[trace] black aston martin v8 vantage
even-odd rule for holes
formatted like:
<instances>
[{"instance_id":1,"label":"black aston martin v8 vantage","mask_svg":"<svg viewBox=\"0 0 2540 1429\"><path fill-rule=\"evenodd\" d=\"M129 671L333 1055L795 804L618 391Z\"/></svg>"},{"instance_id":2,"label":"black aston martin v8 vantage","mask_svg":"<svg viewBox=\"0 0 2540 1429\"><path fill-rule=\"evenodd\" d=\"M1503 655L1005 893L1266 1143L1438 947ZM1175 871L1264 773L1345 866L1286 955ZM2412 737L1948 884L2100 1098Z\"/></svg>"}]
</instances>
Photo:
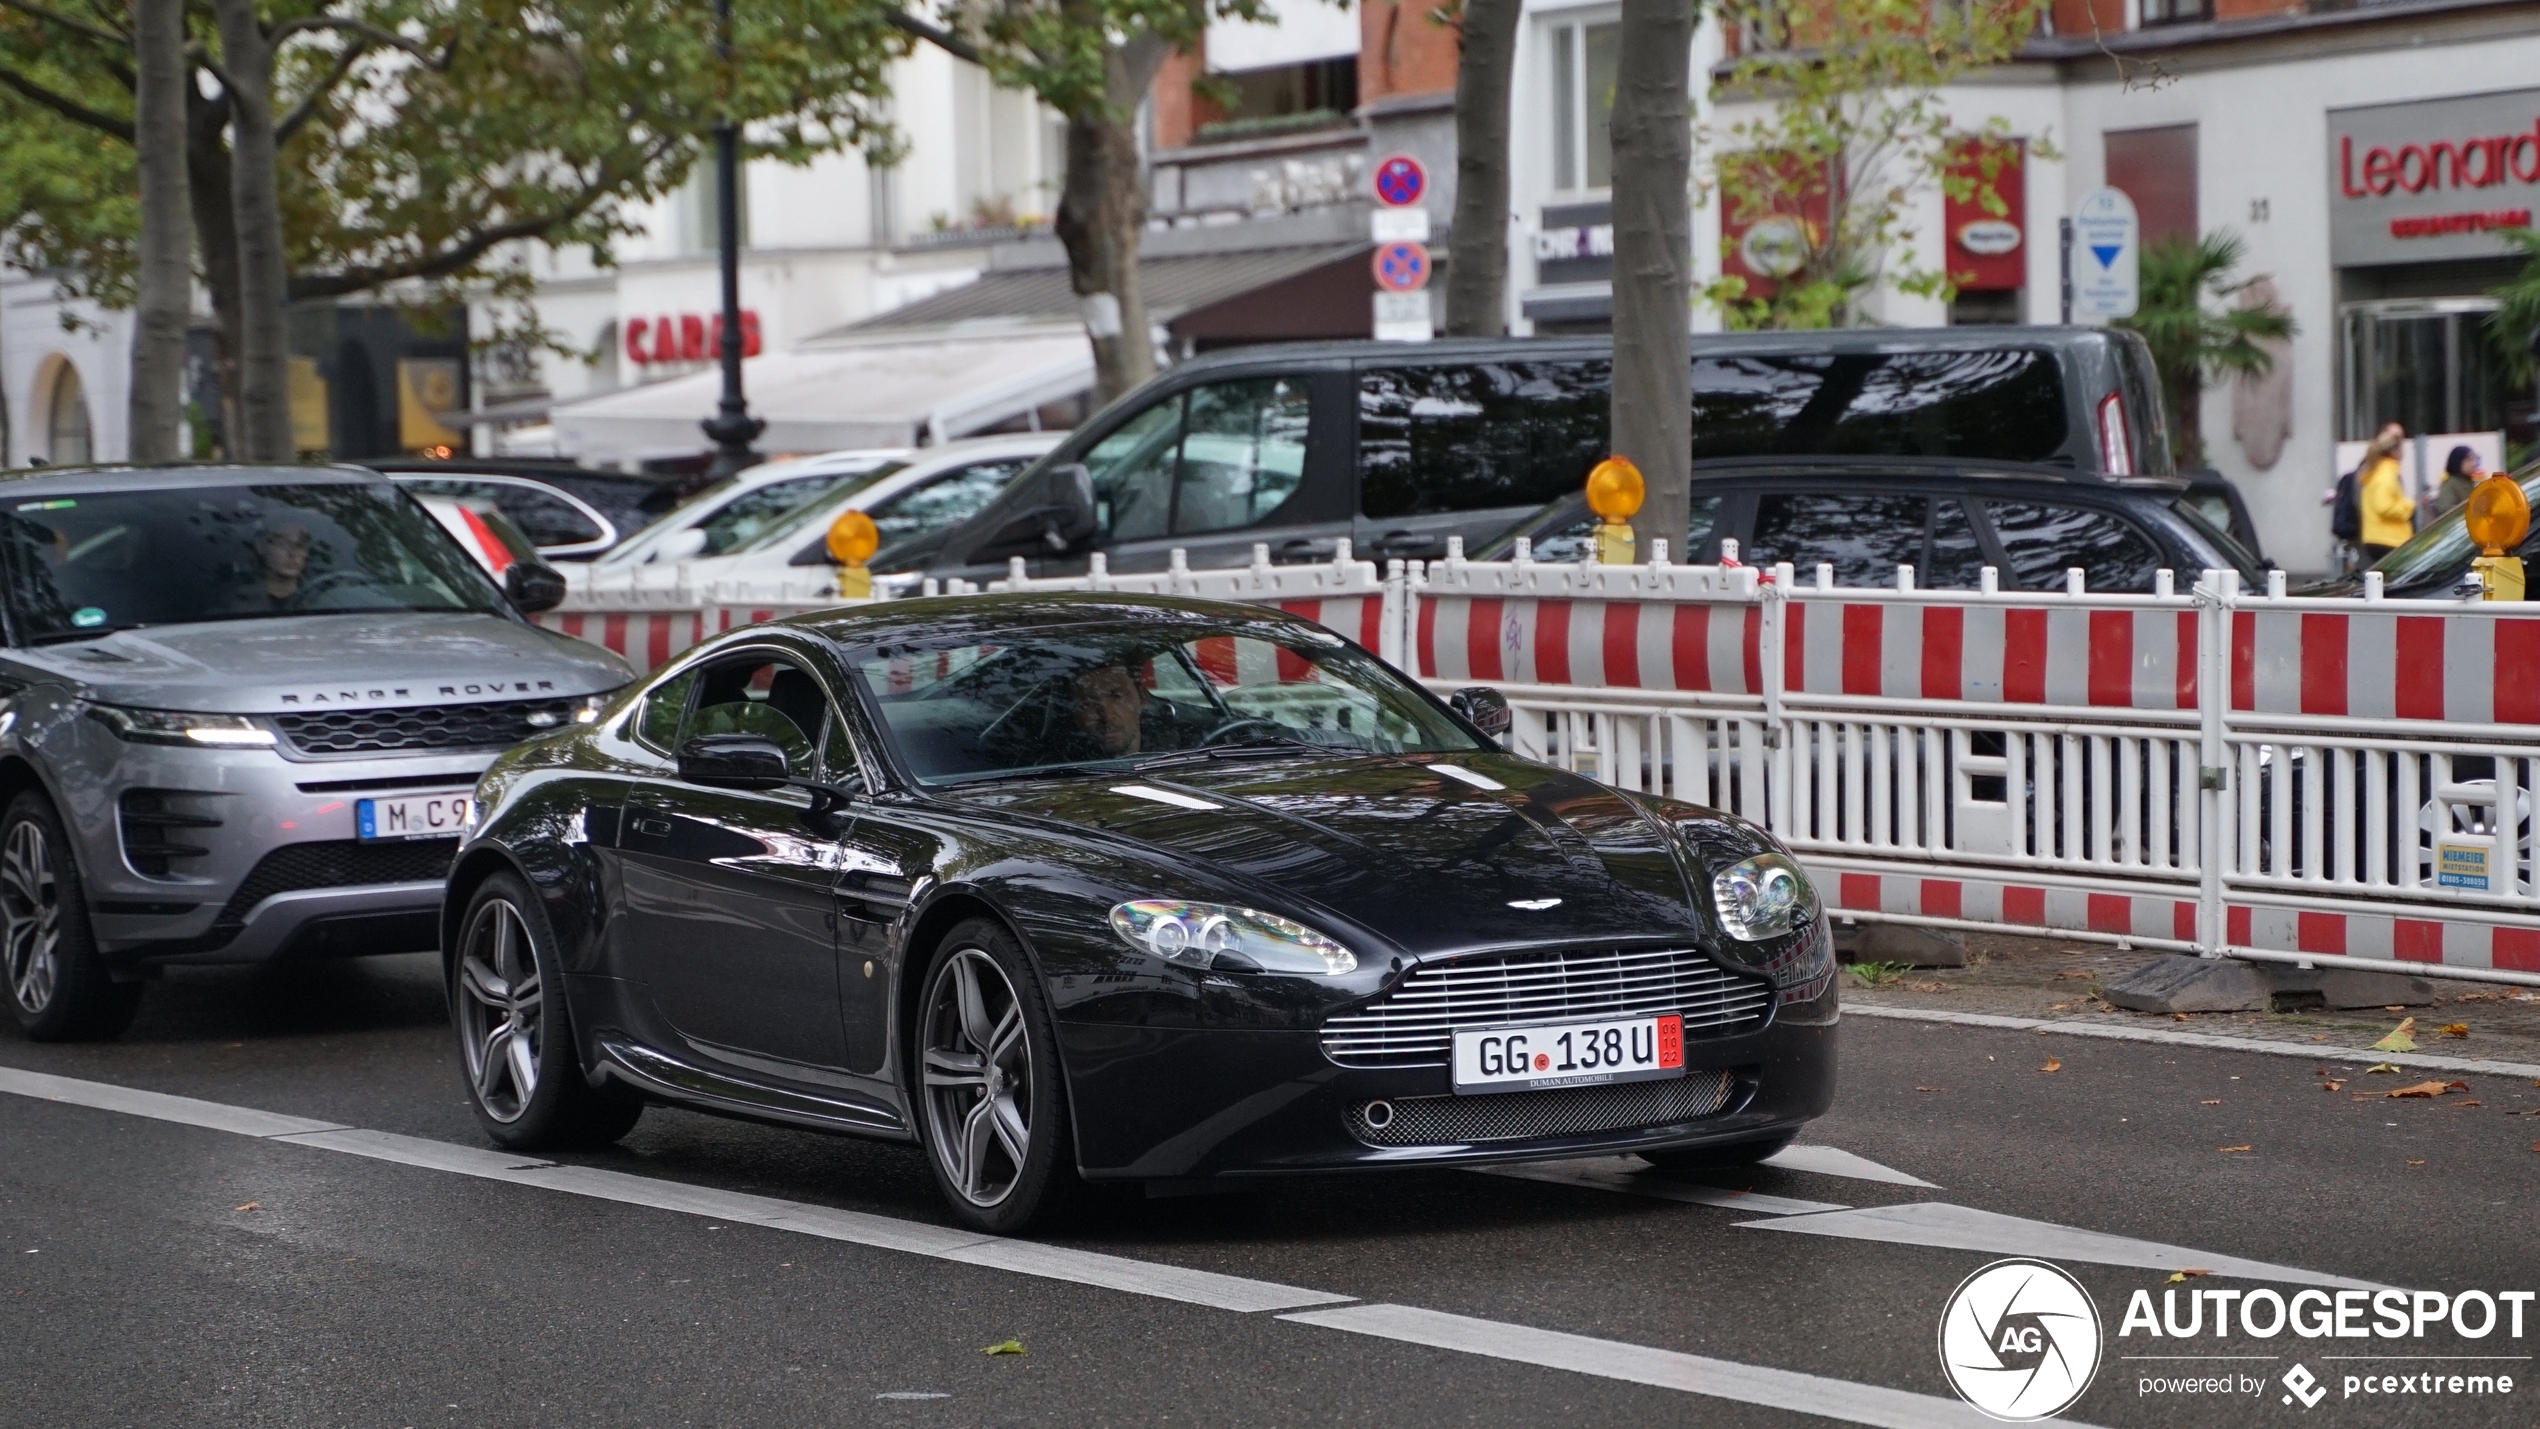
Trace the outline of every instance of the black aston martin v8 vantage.
<instances>
[{"instance_id":1,"label":"black aston martin v8 vantage","mask_svg":"<svg viewBox=\"0 0 2540 1429\"><path fill-rule=\"evenodd\" d=\"M524 743L489 769L445 898L443 948L467 1085L487 1134L514 1149L614 1140L650 1101L921 1144L949 1202L973 1226L1008 1233L1057 1208L1086 1181L1223 1184L1272 1174L1636 1152L1661 1165L1727 1165L1768 1156L1831 1102L1837 1011L1830 933L1809 881L1768 834L1720 812L1612 789L1499 750L1506 704L1480 688L1445 703L1336 633L1262 606L1123 596L1014 595L906 601L751 626L708 641L614 701L595 722Z\"/></svg>"}]
</instances>

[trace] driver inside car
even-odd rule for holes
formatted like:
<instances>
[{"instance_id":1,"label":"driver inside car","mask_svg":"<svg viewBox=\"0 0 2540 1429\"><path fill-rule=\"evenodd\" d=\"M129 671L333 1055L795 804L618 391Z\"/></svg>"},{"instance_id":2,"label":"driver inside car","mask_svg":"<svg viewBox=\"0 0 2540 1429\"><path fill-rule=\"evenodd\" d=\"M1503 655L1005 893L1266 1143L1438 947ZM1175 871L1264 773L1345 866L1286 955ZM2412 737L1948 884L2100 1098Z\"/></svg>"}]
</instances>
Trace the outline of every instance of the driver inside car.
<instances>
[{"instance_id":1,"label":"driver inside car","mask_svg":"<svg viewBox=\"0 0 2540 1429\"><path fill-rule=\"evenodd\" d=\"M1140 753L1144 745L1142 719L1147 707L1147 693L1133 672L1124 665L1106 664L1079 673L1070 681L1073 723L1104 757L1115 758Z\"/></svg>"},{"instance_id":2,"label":"driver inside car","mask_svg":"<svg viewBox=\"0 0 2540 1429\"><path fill-rule=\"evenodd\" d=\"M268 528L258 540L262 590L272 608L289 609L302 593L301 581L309 562L312 538L308 528L295 523Z\"/></svg>"}]
</instances>

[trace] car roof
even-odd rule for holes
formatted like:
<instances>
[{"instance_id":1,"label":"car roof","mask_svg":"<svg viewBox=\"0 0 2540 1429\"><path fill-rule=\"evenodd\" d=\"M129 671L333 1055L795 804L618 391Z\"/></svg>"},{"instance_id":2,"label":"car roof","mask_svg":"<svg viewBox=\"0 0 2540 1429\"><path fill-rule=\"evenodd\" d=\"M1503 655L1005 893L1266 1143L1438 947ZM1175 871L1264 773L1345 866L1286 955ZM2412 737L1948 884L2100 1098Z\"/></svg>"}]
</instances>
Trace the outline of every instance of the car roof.
<instances>
[{"instance_id":1,"label":"car roof","mask_svg":"<svg viewBox=\"0 0 2540 1429\"><path fill-rule=\"evenodd\" d=\"M145 466L111 465L72 467L38 467L0 472L1 492L29 496L157 490L240 485L349 485L382 484L387 480L380 472L357 466L301 466L204 463Z\"/></svg>"},{"instance_id":2,"label":"car roof","mask_svg":"<svg viewBox=\"0 0 2540 1429\"><path fill-rule=\"evenodd\" d=\"M1254 603L1114 592L1003 592L918 598L807 612L779 619L774 625L816 635L842 646L860 647L910 638L936 642L946 637L1115 624L1155 626L1158 616L1179 615L1193 623L1237 623L1305 627L1312 623L1272 607Z\"/></svg>"},{"instance_id":3,"label":"car roof","mask_svg":"<svg viewBox=\"0 0 2540 1429\"><path fill-rule=\"evenodd\" d=\"M1692 337L1692 356L1705 356L1996 351L2011 348L2105 345L2113 340L2107 331L2091 326L2025 326L2013 327L1903 327L1697 334ZM1177 363L1174 374L1285 361L1293 365L1380 360L1389 365L1428 365L1458 361L1603 354L1611 351L1612 340L1604 335L1441 339L1416 345L1368 340L1343 340L1228 348Z\"/></svg>"}]
</instances>

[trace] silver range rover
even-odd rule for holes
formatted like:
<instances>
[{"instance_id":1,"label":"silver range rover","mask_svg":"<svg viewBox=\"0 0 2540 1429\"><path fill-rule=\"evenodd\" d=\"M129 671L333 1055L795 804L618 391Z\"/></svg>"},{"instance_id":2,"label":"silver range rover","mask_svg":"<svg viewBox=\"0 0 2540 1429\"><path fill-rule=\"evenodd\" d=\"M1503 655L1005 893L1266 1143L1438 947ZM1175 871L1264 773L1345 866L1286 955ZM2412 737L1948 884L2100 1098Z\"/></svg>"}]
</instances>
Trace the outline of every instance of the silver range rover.
<instances>
[{"instance_id":1,"label":"silver range rover","mask_svg":"<svg viewBox=\"0 0 2540 1429\"><path fill-rule=\"evenodd\" d=\"M113 1036L131 1021L144 981L166 965L400 952L433 948L441 887L478 775L504 747L587 717L631 672L609 652L529 625L522 612L555 604L563 583L549 567L515 564L498 584L399 489L367 470L197 467L44 471L0 477L0 621L0 923L11 1012L35 1039Z\"/></svg>"}]
</instances>

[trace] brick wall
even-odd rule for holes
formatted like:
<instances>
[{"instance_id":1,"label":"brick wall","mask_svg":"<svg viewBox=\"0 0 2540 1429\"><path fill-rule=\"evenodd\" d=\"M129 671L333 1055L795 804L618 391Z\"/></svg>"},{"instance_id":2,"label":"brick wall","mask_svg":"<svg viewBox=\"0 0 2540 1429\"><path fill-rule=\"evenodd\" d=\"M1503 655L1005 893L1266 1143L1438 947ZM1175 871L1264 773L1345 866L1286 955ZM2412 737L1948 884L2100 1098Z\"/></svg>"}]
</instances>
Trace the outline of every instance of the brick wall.
<instances>
[{"instance_id":1,"label":"brick wall","mask_svg":"<svg viewBox=\"0 0 2540 1429\"><path fill-rule=\"evenodd\" d=\"M1436 0L1361 0L1360 104L1369 104L1391 96L1453 91L1455 85L1459 54L1456 31L1433 18Z\"/></svg>"}]
</instances>

